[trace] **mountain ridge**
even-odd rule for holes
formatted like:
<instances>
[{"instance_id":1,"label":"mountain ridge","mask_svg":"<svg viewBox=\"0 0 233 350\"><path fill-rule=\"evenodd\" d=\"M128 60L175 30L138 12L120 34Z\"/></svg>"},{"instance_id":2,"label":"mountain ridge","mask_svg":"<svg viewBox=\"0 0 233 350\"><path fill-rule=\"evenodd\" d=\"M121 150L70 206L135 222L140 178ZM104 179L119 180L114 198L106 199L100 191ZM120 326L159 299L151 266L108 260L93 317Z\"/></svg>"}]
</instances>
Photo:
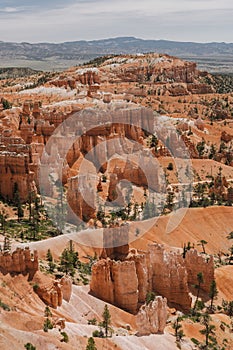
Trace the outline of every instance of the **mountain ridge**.
<instances>
[{"instance_id":1,"label":"mountain ridge","mask_svg":"<svg viewBox=\"0 0 233 350\"><path fill-rule=\"evenodd\" d=\"M18 65L18 61L23 60L28 61L28 66L34 68L31 61L37 61L45 63L49 63L56 68L60 64L66 67L85 62L97 57L110 54L129 54L153 52L163 53L184 59L196 61L201 69L205 69L210 71L233 72L232 62L233 60L233 43L216 42L208 43L184 42L172 41L160 39L158 40L150 40L131 37L118 37L114 38L109 38L98 40L85 41L85 40L63 42L61 43L49 43L43 42L39 43L15 42L8 42L0 41L0 66L6 66L10 57L11 65Z\"/></svg>"}]
</instances>

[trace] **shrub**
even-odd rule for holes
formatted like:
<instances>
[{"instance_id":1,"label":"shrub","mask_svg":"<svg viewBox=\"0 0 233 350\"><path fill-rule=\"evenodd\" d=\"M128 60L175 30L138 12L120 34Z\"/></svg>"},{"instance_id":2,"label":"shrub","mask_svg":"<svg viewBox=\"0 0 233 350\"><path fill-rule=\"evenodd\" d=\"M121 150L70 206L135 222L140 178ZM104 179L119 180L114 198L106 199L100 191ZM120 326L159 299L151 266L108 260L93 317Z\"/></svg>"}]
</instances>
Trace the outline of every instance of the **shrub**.
<instances>
[{"instance_id":1,"label":"shrub","mask_svg":"<svg viewBox=\"0 0 233 350\"><path fill-rule=\"evenodd\" d=\"M69 338L66 332L61 332L61 335L64 337L61 339L61 343L62 342L68 343L69 339Z\"/></svg>"},{"instance_id":2,"label":"shrub","mask_svg":"<svg viewBox=\"0 0 233 350\"><path fill-rule=\"evenodd\" d=\"M7 311L11 311L11 309L8 305L1 301L1 298L0 301L0 306L3 310Z\"/></svg>"},{"instance_id":3,"label":"shrub","mask_svg":"<svg viewBox=\"0 0 233 350\"><path fill-rule=\"evenodd\" d=\"M173 170L173 164L170 162L167 167L168 170L171 171Z\"/></svg>"},{"instance_id":4,"label":"shrub","mask_svg":"<svg viewBox=\"0 0 233 350\"><path fill-rule=\"evenodd\" d=\"M89 320L88 321L88 325L96 325L97 323L97 322L96 318L94 318Z\"/></svg>"},{"instance_id":5,"label":"shrub","mask_svg":"<svg viewBox=\"0 0 233 350\"><path fill-rule=\"evenodd\" d=\"M146 304L148 305L150 302L155 300L155 296L156 296L154 292L148 292L146 296Z\"/></svg>"},{"instance_id":6,"label":"shrub","mask_svg":"<svg viewBox=\"0 0 233 350\"><path fill-rule=\"evenodd\" d=\"M1 100L2 106L3 104L3 109L11 109L12 108L12 104L7 100L2 98Z\"/></svg>"},{"instance_id":7,"label":"shrub","mask_svg":"<svg viewBox=\"0 0 233 350\"><path fill-rule=\"evenodd\" d=\"M36 350L36 347L31 344L32 343L28 343L24 345L25 349L28 350Z\"/></svg>"},{"instance_id":8,"label":"shrub","mask_svg":"<svg viewBox=\"0 0 233 350\"><path fill-rule=\"evenodd\" d=\"M39 288L39 286L36 282L33 286L34 293L35 291L36 293Z\"/></svg>"},{"instance_id":9,"label":"shrub","mask_svg":"<svg viewBox=\"0 0 233 350\"><path fill-rule=\"evenodd\" d=\"M49 318L46 318L45 322L44 320L44 324L43 328L44 332L49 332L47 331L53 329L53 327L52 323Z\"/></svg>"},{"instance_id":10,"label":"shrub","mask_svg":"<svg viewBox=\"0 0 233 350\"><path fill-rule=\"evenodd\" d=\"M98 331L100 330L95 330L94 332L93 330L92 336L95 337L103 338L104 336L104 334L102 330Z\"/></svg>"}]
</instances>

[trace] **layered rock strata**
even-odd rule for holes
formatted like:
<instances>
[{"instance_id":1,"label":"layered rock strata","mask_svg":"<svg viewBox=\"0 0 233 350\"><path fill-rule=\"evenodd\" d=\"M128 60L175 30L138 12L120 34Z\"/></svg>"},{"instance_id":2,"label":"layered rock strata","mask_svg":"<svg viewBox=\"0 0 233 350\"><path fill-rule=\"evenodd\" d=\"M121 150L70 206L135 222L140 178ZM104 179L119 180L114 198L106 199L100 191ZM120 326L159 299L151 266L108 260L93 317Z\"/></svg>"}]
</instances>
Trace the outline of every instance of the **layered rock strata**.
<instances>
[{"instance_id":1,"label":"layered rock strata","mask_svg":"<svg viewBox=\"0 0 233 350\"><path fill-rule=\"evenodd\" d=\"M158 295L165 297L170 305L177 308L185 311L189 311L191 307L191 300L189 286L197 283L196 278L198 272L202 272L204 277L204 283L202 287L204 291L209 291L210 284L214 278L214 266L213 259L206 260L194 250L189 251L185 259L178 253L167 251L163 245L156 244L148 245L148 251L140 253L132 250L128 252L128 255L117 254L105 249L101 260L94 264L92 270L92 277L90 287L90 292L97 297L135 314L141 305L145 302L147 293L154 292ZM109 252L114 261L105 255Z\"/></svg>"},{"instance_id":2,"label":"layered rock strata","mask_svg":"<svg viewBox=\"0 0 233 350\"><path fill-rule=\"evenodd\" d=\"M26 249L17 248L13 253L7 252L0 252L0 271L4 274L10 273L13 274L29 274L29 276L30 280L39 269L38 254L36 250L32 254L28 247L24 248Z\"/></svg>"},{"instance_id":3,"label":"layered rock strata","mask_svg":"<svg viewBox=\"0 0 233 350\"><path fill-rule=\"evenodd\" d=\"M166 298L162 298L161 296L157 296L154 301L151 301L148 305L144 304L140 309L136 317L136 322L138 331L137 335L140 336L147 336L153 334L163 333L165 328L168 314L167 309L167 302Z\"/></svg>"}]
</instances>

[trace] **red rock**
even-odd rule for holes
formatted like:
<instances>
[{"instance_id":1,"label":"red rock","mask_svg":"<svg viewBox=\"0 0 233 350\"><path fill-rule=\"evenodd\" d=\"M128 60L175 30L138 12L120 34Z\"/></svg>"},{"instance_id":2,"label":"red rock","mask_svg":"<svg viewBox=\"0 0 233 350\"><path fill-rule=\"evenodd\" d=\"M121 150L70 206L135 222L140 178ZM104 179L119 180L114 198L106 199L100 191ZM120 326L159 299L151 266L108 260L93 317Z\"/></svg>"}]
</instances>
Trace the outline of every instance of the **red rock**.
<instances>
[{"instance_id":1,"label":"red rock","mask_svg":"<svg viewBox=\"0 0 233 350\"><path fill-rule=\"evenodd\" d=\"M136 322L138 331L137 335L140 336L147 336L153 334L163 333L165 328L168 314L167 309L167 302L166 298L161 298L163 297L157 296L154 301L151 301L148 305L144 304L140 309L136 317Z\"/></svg>"}]
</instances>

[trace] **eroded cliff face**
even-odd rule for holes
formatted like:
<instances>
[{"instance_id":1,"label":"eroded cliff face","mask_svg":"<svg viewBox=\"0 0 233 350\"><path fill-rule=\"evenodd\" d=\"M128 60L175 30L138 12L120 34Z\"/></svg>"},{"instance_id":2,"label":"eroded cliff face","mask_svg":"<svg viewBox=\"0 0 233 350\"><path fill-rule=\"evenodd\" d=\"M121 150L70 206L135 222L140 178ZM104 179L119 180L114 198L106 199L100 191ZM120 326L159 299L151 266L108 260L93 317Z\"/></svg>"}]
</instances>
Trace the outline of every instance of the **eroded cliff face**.
<instances>
[{"instance_id":1,"label":"eroded cliff face","mask_svg":"<svg viewBox=\"0 0 233 350\"><path fill-rule=\"evenodd\" d=\"M140 336L147 336L151 334L154 334L163 333L165 328L168 314L167 307L167 302L166 298L162 298L161 296L157 296L154 301L151 301L148 305L144 304L140 309L136 317L136 322L138 331L137 335Z\"/></svg>"},{"instance_id":2,"label":"eroded cliff face","mask_svg":"<svg viewBox=\"0 0 233 350\"><path fill-rule=\"evenodd\" d=\"M69 302L71 297L72 291L72 282L70 278L65 276L58 280L52 280L47 277L49 283L43 283L43 275L40 274L39 269L38 251L34 250L33 254L28 247L24 248L26 249L18 248L13 252L0 252L0 272L4 274L4 275L9 273L14 275L19 274L28 275L28 280L35 282L34 286L34 290L45 304L54 308L62 305L62 300Z\"/></svg>"},{"instance_id":3,"label":"eroded cliff face","mask_svg":"<svg viewBox=\"0 0 233 350\"><path fill-rule=\"evenodd\" d=\"M13 253L7 252L0 252L0 271L4 274L10 273L15 274L29 274L29 279L32 279L34 275L39 269L38 254L36 250L35 250L33 254L30 252L29 248L26 247L25 249L17 248Z\"/></svg>"},{"instance_id":4,"label":"eroded cliff face","mask_svg":"<svg viewBox=\"0 0 233 350\"><path fill-rule=\"evenodd\" d=\"M195 63L183 61L177 58L158 54L147 54L145 55L126 55L108 59L97 67L83 67L70 69L35 89L23 90L17 93L17 108L0 112L0 172L1 176L0 185L0 194L6 199L13 199L14 183L18 184L21 199L24 203L28 198L28 192L34 192L39 191L38 171L40 167L40 160L45 146L56 129L71 116L75 115L89 107L96 109L99 104L99 114L88 111L83 114L85 125L81 122L79 124L71 123L69 131L79 130L83 134L70 148L67 154L62 180L65 185L69 178L73 177L72 167L79 158L84 156L94 148L93 153L88 156L95 165L97 170L109 171L107 161L115 154L120 156L135 153L146 139L144 130L152 130L147 110L127 102L130 101L137 102L149 95L162 96L178 96L194 94L205 94L213 92L212 86L201 83L199 78L204 74L197 70ZM145 173L138 166L134 166L132 160L125 158L125 164L120 168L115 168L115 177L111 176L110 186L108 197L112 201L116 185L123 178L132 179L136 186L147 186L146 172L150 177L149 164L145 164ZM71 200L82 218L86 215L89 219L93 217L90 209L81 198L76 198L70 193ZM58 151L51 156L48 149L48 162L62 165L59 162L62 156ZM189 139L184 139L185 144L189 149L193 158L198 157L195 147ZM166 148L160 146L155 156L164 156L170 154ZM62 154L65 130L61 130L60 140L57 139ZM151 174L153 184L152 188L158 189L158 180ZM138 120L143 120L141 129L131 123ZM171 135L172 145L176 149L177 142L175 136ZM110 108L117 101L117 108ZM105 148L104 143L111 140Z\"/></svg>"},{"instance_id":5,"label":"eroded cliff face","mask_svg":"<svg viewBox=\"0 0 233 350\"><path fill-rule=\"evenodd\" d=\"M100 71L104 77L105 71L109 71L110 81L116 81L118 80L126 82L175 82L192 83L200 74L197 69L195 63L190 62L186 62L171 56L158 54L150 54L144 55L139 55L123 56L111 58L105 61L101 66Z\"/></svg>"},{"instance_id":6,"label":"eroded cliff face","mask_svg":"<svg viewBox=\"0 0 233 350\"><path fill-rule=\"evenodd\" d=\"M169 252L165 251L164 247L160 245L151 245L148 247L149 257L149 282L150 290L154 291L160 295L166 297L169 303L178 308L180 307L187 312L191 306L191 297L189 296L188 279L188 274L186 269L184 265L183 258L178 254L173 252Z\"/></svg>"},{"instance_id":7,"label":"eroded cliff face","mask_svg":"<svg viewBox=\"0 0 233 350\"><path fill-rule=\"evenodd\" d=\"M99 263L95 264L92 271L93 275L90 286L90 290L93 295L105 301L115 305L134 314L135 314L137 310L138 300L138 281L136 273L136 267L134 261L115 261L109 259L105 260L100 260Z\"/></svg>"},{"instance_id":8,"label":"eroded cliff face","mask_svg":"<svg viewBox=\"0 0 233 350\"><path fill-rule=\"evenodd\" d=\"M200 288L209 294L211 283L214 279L214 263L213 256L200 255L197 251L192 249L187 252L184 259L185 265L188 275L188 281L191 285L195 285L198 283L197 278L197 274L201 272L203 275L203 283Z\"/></svg>"},{"instance_id":9,"label":"eroded cliff face","mask_svg":"<svg viewBox=\"0 0 233 350\"><path fill-rule=\"evenodd\" d=\"M62 279L60 280L54 280L49 282L51 283L42 285L37 285L37 288L34 289L37 294L44 303L49 306L56 309L58 307L62 305L62 301L64 300L68 302L69 302L71 297L72 291L72 281L67 277L62 277Z\"/></svg>"},{"instance_id":10,"label":"eroded cliff face","mask_svg":"<svg viewBox=\"0 0 233 350\"><path fill-rule=\"evenodd\" d=\"M194 250L189 251L185 259L178 253L173 251L167 251L163 245L153 244L148 246L148 252L137 252L134 250L129 251L122 261L122 255L120 255L121 260L118 260L116 254L113 260L106 258L107 251L105 250L105 258L100 260L93 265L90 289L91 293L97 297L135 314L141 305L145 302L147 293L152 291L159 295L166 298L170 306L175 307L184 311L189 311L191 307L191 299L189 286L197 283L196 278L197 272L202 272L204 277L204 282L202 289L208 292L210 284L214 278L213 274L214 270L214 266L212 258L207 263L204 257L200 255Z\"/></svg>"}]
</instances>

